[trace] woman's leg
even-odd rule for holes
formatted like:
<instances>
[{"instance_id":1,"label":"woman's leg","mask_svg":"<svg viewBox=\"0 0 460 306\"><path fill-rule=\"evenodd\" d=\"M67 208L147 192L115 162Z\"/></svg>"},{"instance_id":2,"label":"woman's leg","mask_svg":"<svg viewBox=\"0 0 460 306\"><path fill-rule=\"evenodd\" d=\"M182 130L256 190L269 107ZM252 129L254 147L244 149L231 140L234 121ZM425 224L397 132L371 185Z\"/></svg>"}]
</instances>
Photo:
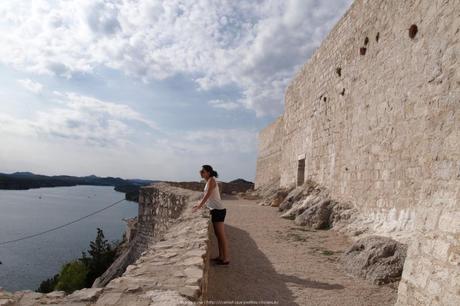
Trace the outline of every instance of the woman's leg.
<instances>
[{"instance_id":1,"label":"woman's leg","mask_svg":"<svg viewBox=\"0 0 460 306\"><path fill-rule=\"evenodd\" d=\"M221 257L222 260L226 262L227 261L229 261L228 242L225 232L224 226L224 222L214 222L216 231L217 229L217 234L222 244L222 253L223 257Z\"/></svg>"},{"instance_id":2,"label":"woman's leg","mask_svg":"<svg viewBox=\"0 0 460 306\"><path fill-rule=\"evenodd\" d=\"M213 222L213 224L214 232L218 242L219 256L217 256L221 259L224 259L223 252L222 242L220 237L218 233L218 228L217 230L216 222Z\"/></svg>"}]
</instances>

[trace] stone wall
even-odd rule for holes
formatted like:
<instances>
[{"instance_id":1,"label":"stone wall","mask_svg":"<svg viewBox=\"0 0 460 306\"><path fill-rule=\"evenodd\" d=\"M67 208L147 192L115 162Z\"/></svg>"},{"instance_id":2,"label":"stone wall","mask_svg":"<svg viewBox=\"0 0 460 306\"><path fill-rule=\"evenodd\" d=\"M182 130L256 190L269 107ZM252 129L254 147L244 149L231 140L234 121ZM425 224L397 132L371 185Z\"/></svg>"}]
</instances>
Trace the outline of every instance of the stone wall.
<instances>
[{"instance_id":1,"label":"stone wall","mask_svg":"<svg viewBox=\"0 0 460 306\"><path fill-rule=\"evenodd\" d=\"M282 144L284 129L283 116L280 116L272 123L261 131L260 131L258 139L258 154L256 167L255 188L268 184L279 181L280 177L280 171L279 167L280 165Z\"/></svg>"},{"instance_id":2,"label":"stone wall","mask_svg":"<svg viewBox=\"0 0 460 306\"><path fill-rule=\"evenodd\" d=\"M265 177L280 177L280 186L287 187L297 184L299 159L305 158L304 178L312 180L327 188L335 200L353 203L360 212L356 226L365 225L371 233L389 236L410 244L399 289L398 305L425 305L429 304L460 305L460 79L460 1L425 0L419 1L374 1L356 0L289 85L286 92L283 119L277 121L260 133L256 189L266 182ZM267 152L278 152L281 140L281 161L266 162ZM274 128L281 120L283 135L273 140Z\"/></svg>"},{"instance_id":3,"label":"stone wall","mask_svg":"<svg viewBox=\"0 0 460 306\"><path fill-rule=\"evenodd\" d=\"M141 187L139 192L138 213L136 220L135 236L131 240L126 251L109 267L105 273L94 282L93 287L103 287L112 279L121 275L125 271L126 267L134 262L148 247L153 241L158 241L169 227L181 214L189 198L189 194L182 195L179 188L176 188L176 192L171 192L170 184L160 183L156 183L151 186ZM128 223L127 232L132 232Z\"/></svg>"},{"instance_id":4,"label":"stone wall","mask_svg":"<svg viewBox=\"0 0 460 306\"><path fill-rule=\"evenodd\" d=\"M105 280L98 283L104 287L96 287L78 290L68 295L61 291L55 291L48 294L37 293L28 290L9 293L0 289L0 305L41 305L45 304L76 305L170 305L181 304L185 305L191 301L198 302L205 302L207 291L211 224L208 210L192 213L191 208L201 196L201 193L174 187L164 183L158 183L151 186L142 188L140 193L139 204L138 226L134 237L130 243L130 248L120 262L116 262L111 266L112 274L106 275ZM122 275L117 277L117 273Z\"/></svg>"},{"instance_id":5,"label":"stone wall","mask_svg":"<svg viewBox=\"0 0 460 306\"><path fill-rule=\"evenodd\" d=\"M224 193L227 194L234 194L242 192L245 192L254 188L254 184L250 182L246 181L242 182L234 182L239 180L237 180L230 182L223 182L217 180L217 184L218 184L221 195ZM188 189L196 191L203 192L205 185L205 181L196 182L198 181L178 182L169 182L168 180L167 184L181 188Z\"/></svg>"}]
</instances>

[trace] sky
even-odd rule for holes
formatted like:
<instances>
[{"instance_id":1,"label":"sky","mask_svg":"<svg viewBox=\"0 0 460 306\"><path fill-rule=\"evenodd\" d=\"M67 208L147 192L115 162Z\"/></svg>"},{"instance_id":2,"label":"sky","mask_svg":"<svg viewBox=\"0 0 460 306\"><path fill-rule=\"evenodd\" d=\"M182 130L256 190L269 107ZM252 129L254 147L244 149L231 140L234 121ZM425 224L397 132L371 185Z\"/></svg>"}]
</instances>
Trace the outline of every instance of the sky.
<instances>
[{"instance_id":1,"label":"sky","mask_svg":"<svg viewBox=\"0 0 460 306\"><path fill-rule=\"evenodd\" d=\"M289 82L319 46L328 33L351 5L352 0L255 0L251 1L229 0L48 0L1 0L0 5L0 164L0 172L28 171L49 175L90 175L167 180L199 180L199 170L203 164L211 164L224 182L238 178L254 181L256 168L258 132L282 113L284 92Z\"/></svg>"}]
</instances>

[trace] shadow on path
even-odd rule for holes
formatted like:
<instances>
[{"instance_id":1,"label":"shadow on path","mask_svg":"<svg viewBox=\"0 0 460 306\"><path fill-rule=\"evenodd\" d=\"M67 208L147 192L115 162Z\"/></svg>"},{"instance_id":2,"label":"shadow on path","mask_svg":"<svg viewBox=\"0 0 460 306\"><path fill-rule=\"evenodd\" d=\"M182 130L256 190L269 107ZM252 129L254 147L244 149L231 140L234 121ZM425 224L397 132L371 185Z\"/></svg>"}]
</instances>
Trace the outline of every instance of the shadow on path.
<instances>
[{"instance_id":1,"label":"shadow on path","mask_svg":"<svg viewBox=\"0 0 460 306\"><path fill-rule=\"evenodd\" d=\"M295 302L295 297L286 284L293 283L303 288L310 288L326 290L335 290L344 288L342 285L325 283L290 275L277 273L270 261L258 247L255 242L247 232L231 225L225 224L226 233L229 240L230 258L230 264L226 266L215 265L211 264L209 272L208 301L213 301L217 306L219 301L224 301L228 306L230 301L253 301L259 305L277 304L278 305L300 305ZM217 240L213 232L211 242L211 257L218 256L218 249Z\"/></svg>"}]
</instances>

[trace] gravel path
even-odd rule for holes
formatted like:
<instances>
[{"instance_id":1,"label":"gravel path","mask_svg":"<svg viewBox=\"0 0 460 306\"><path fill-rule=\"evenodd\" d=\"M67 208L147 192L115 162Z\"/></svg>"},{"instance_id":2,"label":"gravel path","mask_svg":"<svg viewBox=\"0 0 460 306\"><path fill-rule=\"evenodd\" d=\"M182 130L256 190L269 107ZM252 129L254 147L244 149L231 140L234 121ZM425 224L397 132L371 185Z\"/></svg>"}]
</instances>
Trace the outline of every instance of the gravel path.
<instances>
[{"instance_id":1,"label":"gravel path","mask_svg":"<svg viewBox=\"0 0 460 306\"><path fill-rule=\"evenodd\" d=\"M211 265L209 273L209 305L361 305L394 305L396 298L395 286L376 286L346 274L338 262L338 257L351 243L346 237L334 231L310 231L295 225L292 221L280 218L276 208L257 205L255 201L236 199L226 199L227 214L225 230L229 239L230 261L228 266ZM211 257L218 256L217 240L213 234Z\"/></svg>"}]
</instances>

